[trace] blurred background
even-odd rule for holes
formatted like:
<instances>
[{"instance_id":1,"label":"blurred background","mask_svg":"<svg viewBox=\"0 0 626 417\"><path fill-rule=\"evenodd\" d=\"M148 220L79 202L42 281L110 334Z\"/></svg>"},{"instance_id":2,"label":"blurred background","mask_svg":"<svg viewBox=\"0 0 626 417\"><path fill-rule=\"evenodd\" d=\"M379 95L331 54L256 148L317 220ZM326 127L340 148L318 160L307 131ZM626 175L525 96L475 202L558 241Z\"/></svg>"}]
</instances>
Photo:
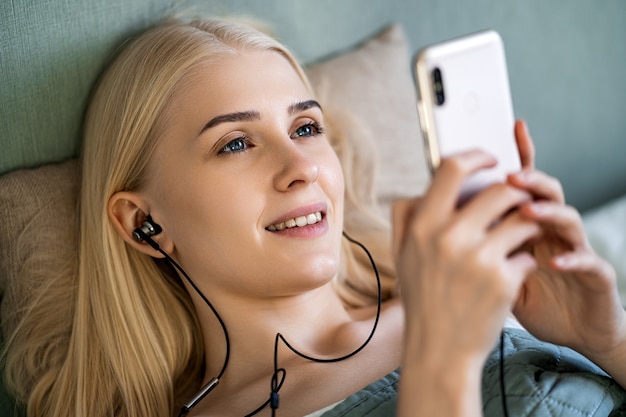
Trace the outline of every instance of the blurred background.
<instances>
[{"instance_id":1,"label":"blurred background","mask_svg":"<svg viewBox=\"0 0 626 417\"><path fill-rule=\"evenodd\" d=\"M152 24L169 14L190 9L221 16L243 15L267 22L278 36L306 64L350 48L391 22L402 23L410 39L413 53L427 44L488 28L496 29L505 41L516 117L527 119L537 147L537 166L562 180L570 203L584 211L626 193L626 76L626 0L536 0L514 1L490 0L263 0L107 0L15 0L0 2L0 173L65 159L77 153L79 144L79 124L88 91L111 50L127 36ZM69 118L60 113L68 111L74 116Z\"/></svg>"}]
</instances>

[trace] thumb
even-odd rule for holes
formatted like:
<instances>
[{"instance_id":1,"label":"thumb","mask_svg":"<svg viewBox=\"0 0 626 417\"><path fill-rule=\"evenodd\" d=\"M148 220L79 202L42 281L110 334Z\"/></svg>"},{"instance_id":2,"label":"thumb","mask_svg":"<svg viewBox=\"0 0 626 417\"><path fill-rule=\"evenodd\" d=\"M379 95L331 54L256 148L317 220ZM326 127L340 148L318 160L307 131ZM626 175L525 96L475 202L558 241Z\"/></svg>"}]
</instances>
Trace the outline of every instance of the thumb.
<instances>
[{"instance_id":1,"label":"thumb","mask_svg":"<svg viewBox=\"0 0 626 417\"><path fill-rule=\"evenodd\" d=\"M399 199L394 201L391 208L392 240L392 255L394 260L398 259L401 249L404 245L407 236L408 226L415 214L421 200L421 196L416 198L408 199Z\"/></svg>"}]
</instances>

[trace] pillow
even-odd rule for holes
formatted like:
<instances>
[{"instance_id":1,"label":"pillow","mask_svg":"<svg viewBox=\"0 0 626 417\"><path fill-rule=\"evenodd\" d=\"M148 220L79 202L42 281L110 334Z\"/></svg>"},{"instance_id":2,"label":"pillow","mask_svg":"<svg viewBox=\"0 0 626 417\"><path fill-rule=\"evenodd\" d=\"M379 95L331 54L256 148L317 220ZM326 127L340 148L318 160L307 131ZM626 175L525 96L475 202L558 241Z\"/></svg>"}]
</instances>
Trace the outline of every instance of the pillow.
<instances>
[{"instance_id":1,"label":"pillow","mask_svg":"<svg viewBox=\"0 0 626 417\"><path fill-rule=\"evenodd\" d=\"M384 207L397 197L418 195L425 186L428 177L422 147L420 130L416 112L416 96L410 72L410 58L405 34L399 25L393 25L371 39L351 50L310 66L308 70L313 85L330 107L347 111L366 128L374 139L381 174L378 179L376 191ZM4 332L13 326L9 314L18 310L20 300L26 300L30 286L39 285L36 279L24 279L19 276L33 269L33 263L46 267L39 253L52 250L51 255L61 260L75 258L76 244L73 236L76 214L76 203L79 184L79 168L76 160L70 160L61 164L47 165L36 169L16 171L0 177L0 213L4 221L0 223L0 294L2 298L1 312ZM36 239L44 230L58 238Z\"/></svg>"},{"instance_id":2,"label":"pillow","mask_svg":"<svg viewBox=\"0 0 626 417\"><path fill-rule=\"evenodd\" d=\"M400 24L392 24L377 35L352 50L311 66L306 70L323 107L330 106L332 110L346 111L359 123L367 127L373 139L377 154L378 174L376 181L376 193L382 208L387 209L392 201L399 197L410 197L422 194L430 178L426 162L421 131L417 114L417 103L416 92L411 73L411 60L408 41L403 28ZM360 143L357 138L353 143Z\"/></svg>"},{"instance_id":3,"label":"pillow","mask_svg":"<svg viewBox=\"0 0 626 417\"><path fill-rule=\"evenodd\" d=\"M611 263L615 269L617 276L622 302L626 307L626 195L617 198L606 203L583 214L583 222L588 238L590 244L599 255Z\"/></svg>"},{"instance_id":4,"label":"pillow","mask_svg":"<svg viewBox=\"0 0 626 417\"><path fill-rule=\"evenodd\" d=\"M0 177L0 215L3 220L0 225L0 287L2 327L5 334L12 329L15 323L12 314L18 311L22 304L28 297L29 289L40 284L39 280L31 277L33 271L46 271L50 268L76 258L76 237L75 228L77 211L76 207L79 184L79 168L76 160L70 160L63 163L44 166L36 169L16 171ZM43 279L46 274L34 274Z\"/></svg>"}]
</instances>

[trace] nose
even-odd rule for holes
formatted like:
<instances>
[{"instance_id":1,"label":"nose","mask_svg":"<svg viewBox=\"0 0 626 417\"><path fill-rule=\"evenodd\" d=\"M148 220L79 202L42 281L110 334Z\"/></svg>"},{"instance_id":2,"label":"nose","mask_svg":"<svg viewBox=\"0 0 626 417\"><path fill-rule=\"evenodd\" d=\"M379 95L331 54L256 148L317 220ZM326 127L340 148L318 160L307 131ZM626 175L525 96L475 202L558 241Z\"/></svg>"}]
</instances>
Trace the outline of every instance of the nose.
<instances>
[{"instance_id":1,"label":"nose","mask_svg":"<svg viewBox=\"0 0 626 417\"><path fill-rule=\"evenodd\" d=\"M314 154L306 150L306 145L290 142L287 146L283 146L276 151L279 153L277 168L278 168L274 178L274 187L280 191L288 191L299 186L314 183L318 179L320 172L320 166Z\"/></svg>"}]
</instances>

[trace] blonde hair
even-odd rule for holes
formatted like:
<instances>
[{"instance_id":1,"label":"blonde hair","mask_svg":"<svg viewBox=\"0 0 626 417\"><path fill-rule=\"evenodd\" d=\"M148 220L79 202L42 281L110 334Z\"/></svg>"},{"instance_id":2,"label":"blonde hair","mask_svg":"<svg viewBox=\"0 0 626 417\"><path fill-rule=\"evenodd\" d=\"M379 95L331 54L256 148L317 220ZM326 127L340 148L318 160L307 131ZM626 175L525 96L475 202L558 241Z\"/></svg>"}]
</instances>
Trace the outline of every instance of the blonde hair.
<instances>
[{"instance_id":1,"label":"blonde hair","mask_svg":"<svg viewBox=\"0 0 626 417\"><path fill-rule=\"evenodd\" d=\"M238 49L250 48L274 51L284 56L310 90L306 76L292 55L277 41L248 27L220 20L168 22L150 30L127 44L103 75L94 93L85 119L81 185L77 268L65 268L58 288L39 294L26 311L12 340L7 362L8 383L20 400L26 402L29 416L171 416L197 387L204 375L204 351L203 340L193 306L178 277L163 264L133 249L125 243L111 225L107 213L108 200L117 191L138 189L151 174L148 162L168 119L168 103L186 77L200 65L220 54L229 54ZM345 263L335 288L348 305L368 305L376 299L376 286L367 260L350 246L345 246L343 253ZM388 251L388 229L382 221L370 233L356 233L377 248L373 251L383 275L386 297L393 285L393 270ZM347 206L362 215L353 218L375 218L370 182L364 188L347 187ZM330 118L332 142L345 167L367 166L371 161L358 164L359 159ZM62 290L69 294L61 306L53 303ZM348 183L355 176L346 173Z\"/></svg>"}]
</instances>

